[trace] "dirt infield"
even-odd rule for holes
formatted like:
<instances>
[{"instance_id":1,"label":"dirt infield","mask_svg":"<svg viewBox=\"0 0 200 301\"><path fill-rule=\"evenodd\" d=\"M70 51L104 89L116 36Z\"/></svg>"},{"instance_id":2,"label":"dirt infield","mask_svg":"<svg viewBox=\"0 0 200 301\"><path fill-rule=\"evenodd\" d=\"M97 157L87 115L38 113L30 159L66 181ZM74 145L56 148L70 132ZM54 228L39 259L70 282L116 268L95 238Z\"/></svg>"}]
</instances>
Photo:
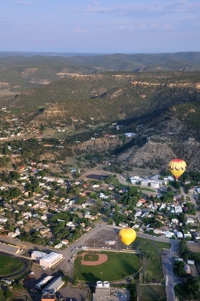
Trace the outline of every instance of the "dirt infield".
<instances>
[{"instance_id":1,"label":"dirt infield","mask_svg":"<svg viewBox=\"0 0 200 301\"><path fill-rule=\"evenodd\" d=\"M82 258L81 263L82 265L93 266L101 265L102 264L108 260L108 256L105 254L95 254L98 255L98 260L96 261L86 261L83 259L86 254L89 254L86 252L81 254Z\"/></svg>"}]
</instances>

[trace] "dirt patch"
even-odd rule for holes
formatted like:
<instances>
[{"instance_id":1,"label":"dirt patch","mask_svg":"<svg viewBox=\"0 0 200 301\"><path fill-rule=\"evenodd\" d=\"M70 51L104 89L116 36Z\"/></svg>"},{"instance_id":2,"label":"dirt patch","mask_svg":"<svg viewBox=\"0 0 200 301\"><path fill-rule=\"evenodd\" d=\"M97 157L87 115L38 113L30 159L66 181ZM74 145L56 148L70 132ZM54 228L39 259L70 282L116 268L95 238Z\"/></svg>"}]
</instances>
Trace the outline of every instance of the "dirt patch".
<instances>
[{"instance_id":1,"label":"dirt patch","mask_svg":"<svg viewBox=\"0 0 200 301\"><path fill-rule=\"evenodd\" d=\"M86 261L83 259L86 254L89 254L86 252L81 254L82 258L81 263L83 265L91 266L95 266L100 265L104 263L108 260L108 256L105 254L96 254L94 255L98 255L98 260L94 261Z\"/></svg>"}]
</instances>

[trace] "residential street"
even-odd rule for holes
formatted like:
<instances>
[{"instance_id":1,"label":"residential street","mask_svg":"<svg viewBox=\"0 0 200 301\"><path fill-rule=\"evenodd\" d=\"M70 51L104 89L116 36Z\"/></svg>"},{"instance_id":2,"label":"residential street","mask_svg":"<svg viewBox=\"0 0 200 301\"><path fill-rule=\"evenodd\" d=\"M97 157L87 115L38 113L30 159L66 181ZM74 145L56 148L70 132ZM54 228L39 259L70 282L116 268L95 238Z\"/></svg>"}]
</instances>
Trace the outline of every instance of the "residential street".
<instances>
[{"instance_id":1,"label":"residential street","mask_svg":"<svg viewBox=\"0 0 200 301\"><path fill-rule=\"evenodd\" d=\"M36 249L44 251L52 251L61 253L64 255L64 259L56 265L56 268L62 270L71 277L73 276L73 257L77 251L79 251L81 246L87 246L87 243L89 240L92 241L92 245L88 246L91 248L100 249L100 245L98 243L98 237L99 233L103 230L108 231L104 233L110 232L107 230L113 230L113 240L115 240L119 233L120 227L113 227L109 226L104 223L96 225L91 231L83 236L75 242L70 245L67 249L63 250L56 250L53 248L36 245L26 242L21 242L18 240L13 238L9 238L5 236L1 236L0 240L17 245L21 248L27 248L27 250L32 250ZM163 272L166 279L166 292L168 301L175 301L174 286L182 281L174 276L172 264L173 257L176 252L178 245L178 240L163 238L165 237L157 237L142 233L138 232L136 236L156 241L171 243L171 250L163 250L162 257L161 255L162 261ZM195 243L190 242L190 244L196 245Z\"/></svg>"}]
</instances>

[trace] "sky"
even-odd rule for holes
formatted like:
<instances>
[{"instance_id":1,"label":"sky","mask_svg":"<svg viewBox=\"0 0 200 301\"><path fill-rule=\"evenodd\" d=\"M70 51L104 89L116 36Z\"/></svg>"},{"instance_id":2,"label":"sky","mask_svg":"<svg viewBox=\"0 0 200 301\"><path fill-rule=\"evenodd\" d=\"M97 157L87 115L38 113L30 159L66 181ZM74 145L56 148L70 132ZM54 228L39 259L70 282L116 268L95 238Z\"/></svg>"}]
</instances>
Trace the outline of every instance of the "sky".
<instances>
[{"instance_id":1,"label":"sky","mask_svg":"<svg viewBox=\"0 0 200 301\"><path fill-rule=\"evenodd\" d=\"M79 53L149 53L168 53L188 51L200 51L200 0L98 0L24 0L1 0L0 13L0 51L54 52Z\"/></svg>"}]
</instances>

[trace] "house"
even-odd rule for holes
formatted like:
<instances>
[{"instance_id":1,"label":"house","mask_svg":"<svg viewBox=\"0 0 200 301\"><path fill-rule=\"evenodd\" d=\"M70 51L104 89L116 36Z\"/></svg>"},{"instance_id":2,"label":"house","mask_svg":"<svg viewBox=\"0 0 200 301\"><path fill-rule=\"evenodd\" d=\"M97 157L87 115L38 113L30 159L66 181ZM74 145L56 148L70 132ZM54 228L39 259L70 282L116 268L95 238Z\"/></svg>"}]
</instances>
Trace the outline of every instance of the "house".
<instances>
[{"instance_id":1,"label":"house","mask_svg":"<svg viewBox=\"0 0 200 301\"><path fill-rule=\"evenodd\" d=\"M19 235L18 233L14 232L8 232L8 236L13 238Z\"/></svg>"},{"instance_id":2,"label":"house","mask_svg":"<svg viewBox=\"0 0 200 301\"><path fill-rule=\"evenodd\" d=\"M165 208L166 208L166 204L164 203L163 202L159 208L159 212L160 211Z\"/></svg>"},{"instance_id":3,"label":"house","mask_svg":"<svg viewBox=\"0 0 200 301\"><path fill-rule=\"evenodd\" d=\"M60 243L56 245L55 244L54 248L58 249L62 248L62 243Z\"/></svg>"},{"instance_id":4,"label":"house","mask_svg":"<svg viewBox=\"0 0 200 301\"><path fill-rule=\"evenodd\" d=\"M123 228L129 227L128 226L128 224L127 224L123 222L122 222L118 224L120 225L119 226Z\"/></svg>"},{"instance_id":5,"label":"house","mask_svg":"<svg viewBox=\"0 0 200 301\"><path fill-rule=\"evenodd\" d=\"M156 228L156 229L153 230L153 234L154 233L158 235L162 235L163 234L162 230Z\"/></svg>"},{"instance_id":6,"label":"house","mask_svg":"<svg viewBox=\"0 0 200 301\"><path fill-rule=\"evenodd\" d=\"M139 224L135 224L135 226L134 224L132 228L135 229L137 229L141 226Z\"/></svg>"},{"instance_id":7,"label":"house","mask_svg":"<svg viewBox=\"0 0 200 301\"><path fill-rule=\"evenodd\" d=\"M87 232L91 230L91 226L88 226L83 229L83 230Z\"/></svg>"},{"instance_id":8,"label":"house","mask_svg":"<svg viewBox=\"0 0 200 301\"><path fill-rule=\"evenodd\" d=\"M187 260L187 264L190 265L195 265L195 261L193 260Z\"/></svg>"},{"instance_id":9,"label":"house","mask_svg":"<svg viewBox=\"0 0 200 301\"><path fill-rule=\"evenodd\" d=\"M183 233L179 231L178 232L177 230L176 235L178 239L182 239L183 237Z\"/></svg>"},{"instance_id":10,"label":"house","mask_svg":"<svg viewBox=\"0 0 200 301\"><path fill-rule=\"evenodd\" d=\"M42 235L46 234L50 232L50 228L44 228L40 229L41 236Z\"/></svg>"},{"instance_id":11,"label":"house","mask_svg":"<svg viewBox=\"0 0 200 301\"><path fill-rule=\"evenodd\" d=\"M178 224L178 222L179 222L177 218L174 218L170 221L174 224Z\"/></svg>"},{"instance_id":12,"label":"house","mask_svg":"<svg viewBox=\"0 0 200 301\"><path fill-rule=\"evenodd\" d=\"M130 177L130 182L133 184L137 184L137 183L142 181L144 179L138 176L132 176L134 177Z\"/></svg>"},{"instance_id":13,"label":"house","mask_svg":"<svg viewBox=\"0 0 200 301\"><path fill-rule=\"evenodd\" d=\"M165 233L165 237L168 238L172 238L174 235L174 233L169 231L166 231Z\"/></svg>"},{"instance_id":14,"label":"house","mask_svg":"<svg viewBox=\"0 0 200 301\"><path fill-rule=\"evenodd\" d=\"M140 207L146 203L146 200L145 199L141 199L137 201L139 202L136 203L136 207Z\"/></svg>"},{"instance_id":15,"label":"house","mask_svg":"<svg viewBox=\"0 0 200 301\"><path fill-rule=\"evenodd\" d=\"M134 137L136 134L132 132L128 132L124 134L126 135L125 136L128 138Z\"/></svg>"},{"instance_id":16,"label":"house","mask_svg":"<svg viewBox=\"0 0 200 301\"><path fill-rule=\"evenodd\" d=\"M187 217L186 224L193 223L194 223L194 219L191 217Z\"/></svg>"},{"instance_id":17,"label":"house","mask_svg":"<svg viewBox=\"0 0 200 301\"><path fill-rule=\"evenodd\" d=\"M175 206L174 205L174 210L176 214L182 213L183 211L181 206L179 205Z\"/></svg>"},{"instance_id":18,"label":"house","mask_svg":"<svg viewBox=\"0 0 200 301\"><path fill-rule=\"evenodd\" d=\"M189 231L184 231L184 238L191 238L192 237L191 233L187 232Z\"/></svg>"},{"instance_id":19,"label":"house","mask_svg":"<svg viewBox=\"0 0 200 301\"><path fill-rule=\"evenodd\" d=\"M66 239L65 239L60 242L64 245L70 244L68 243L70 242Z\"/></svg>"}]
</instances>

